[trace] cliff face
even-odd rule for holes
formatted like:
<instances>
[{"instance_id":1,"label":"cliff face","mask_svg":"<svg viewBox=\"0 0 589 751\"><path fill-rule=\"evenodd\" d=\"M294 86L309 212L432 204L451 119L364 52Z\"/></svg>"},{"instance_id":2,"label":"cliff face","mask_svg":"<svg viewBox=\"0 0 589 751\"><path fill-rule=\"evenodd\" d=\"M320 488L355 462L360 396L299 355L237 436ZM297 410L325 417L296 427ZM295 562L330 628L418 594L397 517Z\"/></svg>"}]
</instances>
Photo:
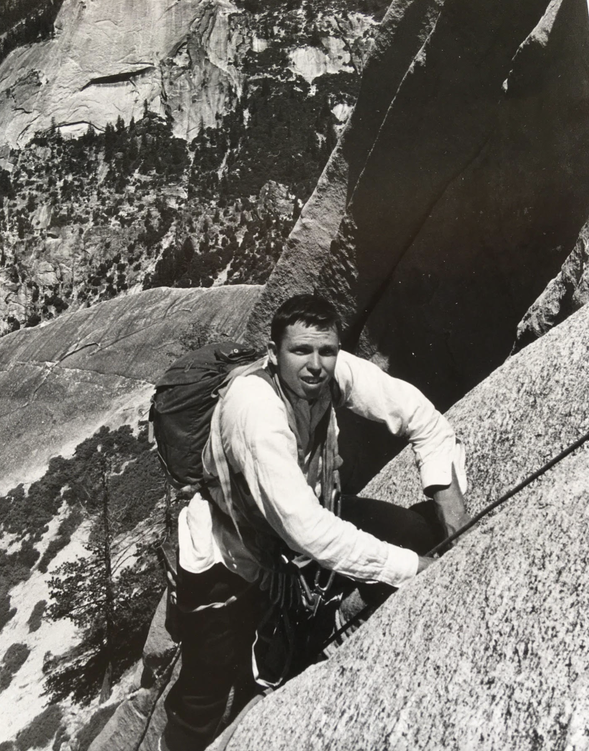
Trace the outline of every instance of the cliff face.
<instances>
[{"instance_id":1,"label":"cliff face","mask_svg":"<svg viewBox=\"0 0 589 751\"><path fill-rule=\"evenodd\" d=\"M55 23L54 38L13 51L0 67L0 91L5 95L0 111L0 129L3 143L24 144L38 131L48 129L53 121L65 135L81 135L91 123L99 129L121 117L126 121L142 116L145 101L152 112L173 117L176 134L191 141L203 127L216 127L220 117L233 107L241 95L246 78L244 64L247 53L264 51L270 37L262 38L255 18L229 0L191 0L171 3L161 0L113 2L106 0L79 3L75 0L65 0ZM315 75L353 69L354 57L349 48L357 47L356 42L371 24L370 19L351 13L351 20L337 25L337 15L320 31L329 39L329 32L340 37L337 43L327 43L323 52L316 48L315 63L310 63L303 53L293 50L292 69L308 77L311 65L316 68Z\"/></svg>"},{"instance_id":2,"label":"cliff face","mask_svg":"<svg viewBox=\"0 0 589 751\"><path fill-rule=\"evenodd\" d=\"M417 384L441 406L455 401L510 353L517 320L558 270L588 216L587 5L580 0L523 0L516 6L485 0L474 7L467 0L394 0L367 64L355 111L263 292L259 287L169 290L166 287L128 296L62 317L47 326L14 332L0 340L0 438L5 447L2 488L14 488L1 502L12 531L3 530L0 559L12 575L0 580L0 649L3 653L0 682L15 678L1 701L10 708L4 730L11 737L41 708L46 624L33 629L35 609L47 596L47 578L36 561L55 547L54 533L71 522L68 483L49 482L56 512L45 530L18 484L40 477L50 458L67 455L102 426L137 425L145 416L154 378L178 352L181 333L197 321L196 340L245 333L259 344L277 302L298 291L315 289L332 297L348 321L348 345ZM306 20L296 47L272 48L285 29L269 11L255 32L244 22L245 12L223 0L110 7L106 0L74 4L65 0L54 39L13 52L1 66L7 108L0 120L12 143L55 121L64 132L142 114L144 99L154 111L173 115L173 126L185 139L205 124L189 156L173 137L170 122L146 115L143 122L87 136L87 141L62 141L58 132L28 151L19 177L23 192L5 202L1 213L3 315L58 310L77 281L81 257L89 263L95 297L78 298L80 305L140 285L147 268L160 285L236 281L280 252L292 212L314 176L307 171L309 157L330 149L335 112L345 116L352 93L334 97L332 71L351 75L359 68L364 42L353 36L371 23L352 13L342 35L334 36L326 4L315 27L315 39L306 24L315 6L300 6L287 21ZM586 751L589 658L581 626L589 597L583 573L587 560L587 449L566 460L388 602L329 662L315 667L254 709L230 744L244 750L255 748L561 748ZM472 492L468 501L473 512L512 486L587 429L587 308L508 362L455 406L449 415L466 443ZM93 749L156 749L164 718L160 699L169 683L174 651L163 631L159 608L142 663L90 724L74 707L44 745L74 743L81 722L95 729L115 712ZM408 505L419 498L416 473L408 454L400 455L365 492ZM560 277L567 305L582 302L584 244ZM76 527L72 546L49 564L77 559L89 533ZM51 188L38 173L51 153L63 158L63 173L54 174ZM270 185L256 170L262 160L281 166ZM355 430L364 450L376 455L380 440ZM295 119L316 133L305 142L293 126ZM243 89L242 107L226 113ZM245 87L240 60L254 82ZM29 261L38 289L27 283ZM90 151L96 180L87 177ZM261 70L272 72L272 84L262 81ZM63 648L54 628L52 649ZM283 164L285 142L294 147ZM5 189L6 173L0 173L0 188Z\"/></svg>"},{"instance_id":3,"label":"cliff face","mask_svg":"<svg viewBox=\"0 0 589 751\"><path fill-rule=\"evenodd\" d=\"M259 294L258 286L209 290L171 290L162 288L114 300L74 314L69 314L45 326L16 332L0 339L0 439L4 448L0 488L4 491L22 482L30 482L45 467L49 457L66 454L103 424L114 426L147 418L153 383L171 360L181 353L180 335L198 321L203 340L227 333L238 338L243 329L242 321Z\"/></svg>"},{"instance_id":4,"label":"cliff face","mask_svg":"<svg viewBox=\"0 0 589 751\"><path fill-rule=\"evenodd\" d=\"M228 2L192 0L172 4L159 0L142 3L131 0L119 3L103 2L80 3L66 0L55 22L55 39L14 51L0 68L0 85L11 105L2 107L2 129L9 143L26 142L35 131L49 128L52 118L57 125L67 126L71 132L84 132L89 122L101 127L123 115L126 120L140 115L145 101L153 105L154 110L164 114L169 88L173 103L182 104L180 73L188 90L192 84L187 47L189 38L200 62L201 80L193 82L201 96L202 116L207 125L214 123L215 115L224 109L226 96L236 96L239 82L230 69L231 58L227 57L240 42L240 33L228 34L228 16L237 9ZM185 131L191 127L187 121L178 126Z\"/></svg>"},{"instance_id":5,"label":"cliff face","mask_svg":"<svg viewBox=\"0 0 589 751\"><path fill-rule=\"evenodd\" d=\"M342 140L297 224L249 325L253 337L266 327L270 309L293 289L323 291L336 300L349 325L348 343L418 385L440 405L450 405L509 355L518 321L562 263L589 214L589 178L583 153L587 147L589 82L582 63L587 53L587 6L582 0L528 1L514 7L490 0L474 11L466 0L426 3L394 2L383 22L373 55L367 65L358 101Z\"/></svg>"},{"instance_id":6,"label":"cliff face","mask_svg":"<svg viewBox=\"0 0 589 751\"><path fill-rule=\"evenodd\" d=\"M269 4L251 0L205 0L167 4L158 2L112 4L109 0L82 3L65 1L50 39L13 50L0 67L0 335L124 293L161 285L186 287L265 282L302 205L311 193L355 98L365 54L385 0L371 0L369 11L362 12L363 0L320 0L311 7L302 0L278 0Z\"/></svg>"}]
</instances>

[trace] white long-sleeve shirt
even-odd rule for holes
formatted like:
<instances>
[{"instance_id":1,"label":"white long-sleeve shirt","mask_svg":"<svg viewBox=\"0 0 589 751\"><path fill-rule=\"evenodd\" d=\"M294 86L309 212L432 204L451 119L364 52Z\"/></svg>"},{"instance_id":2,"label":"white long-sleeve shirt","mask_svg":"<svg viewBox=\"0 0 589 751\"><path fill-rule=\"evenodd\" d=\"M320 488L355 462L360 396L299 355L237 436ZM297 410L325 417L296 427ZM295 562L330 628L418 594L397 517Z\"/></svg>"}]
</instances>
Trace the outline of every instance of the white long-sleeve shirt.
<instances>
[{"instance_id":1,"label":"white long-sleeve shirt","mask_svg":"<svg viewBox=\"0 0 589 751\"><path fill-rule=\"evenodd\" d=\"M262 378L251 376L237 376L217 407L211 428L220 430L220 439L231 471L243 474L257 510L291 549L312 558L325 567L358 580L387 583L398 587L417 573L418 555L413 551L386 543L339 518L321 506L297 462L297 442L288 422L286 407L271 385ZM387 375L374 364L342 351L338 357L334 377L341 391L343 405L363 417L385 423L392 434L405 437L412 443L423 487L451 484L453 464L464 492L466 485L462 456L449 423L415 387ZM234 528L214 514L208 502L197 493L179 517L180 565L187 570L198 574L219 562L252 582L259 573L259 565L243 544ZM205 467L212 475L219 475L213 455L207 446L203 455ZM292 405L299 417L310 416L308 403L301 401ZM220 486L212 491L222 493Z\"/></svg>"}]
</instances>

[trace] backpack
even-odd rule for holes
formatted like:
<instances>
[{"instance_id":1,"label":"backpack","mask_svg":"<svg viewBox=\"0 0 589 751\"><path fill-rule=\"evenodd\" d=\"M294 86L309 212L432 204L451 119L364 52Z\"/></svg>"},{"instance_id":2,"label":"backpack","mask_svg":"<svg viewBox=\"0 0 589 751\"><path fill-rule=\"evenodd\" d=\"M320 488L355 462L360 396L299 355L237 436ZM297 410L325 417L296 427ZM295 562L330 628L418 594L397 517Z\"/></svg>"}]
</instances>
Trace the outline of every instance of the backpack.
<instances>
[{"instance_id":1,"label":"backpack","mask_svg":"<svg viewBox=\"0 0 589 751\"><path fill-rule=\"evenodd\" d=\"M152 398L149 418L153 431L161 464L171 485L177 489L187 486L201 486L203 479L202 452L210 434L210 424L213 412L219 396L219 390L236 367L249 364L259 358L260 353L232 341L208 344L181 357L172 364L156 384L156 391Z\"/></svg>"},{"instance_id":2,"label":"backpack","mask_svg":"<svg viewBox=\"0 0 589 751\"><path fill-rule=\"evenodd\" d=\"M170 484L178 490L190 486L202 489L203 483L202 453L210 434L211 419L221 391L232 371L239 366L251 364L261 355L254 350L233 341L209 344L190 352L176 360L156 383L155 392L152 397L149 418L161 465ZM174 641L179 642L181 637L180 624L180 614L177 598L177 557L176 544L169 540L164 540L156 550L165 573L167 586L165 626Z\"/></svg>"}]
</instances>

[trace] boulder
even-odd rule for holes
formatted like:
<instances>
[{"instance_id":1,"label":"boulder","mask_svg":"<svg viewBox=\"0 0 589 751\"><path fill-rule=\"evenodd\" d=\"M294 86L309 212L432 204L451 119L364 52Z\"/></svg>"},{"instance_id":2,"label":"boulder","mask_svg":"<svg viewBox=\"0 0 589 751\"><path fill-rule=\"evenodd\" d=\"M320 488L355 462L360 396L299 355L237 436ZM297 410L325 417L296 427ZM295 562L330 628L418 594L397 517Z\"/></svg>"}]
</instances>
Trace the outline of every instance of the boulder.
<instances>
[{"instance_id":1,"label":"boulder","mask_svg":"<svg viewBox=\"0 0 589 751\"><path fill-rule=\"evenodd\" d=\"M253 314L248 331L255 337L264 329L276 304L294 291L318 290L333 298L348 323L347 344L417 385L441 407L449 406L499 365L511 350L518 322L549 280L555 276L589 214L589 174L583 154L589 145L589 79L582 61L587 57L588 29L587 4L581 0L526 0L515 5L486 0L474 10L469 0L446 0L438 2L394 2L385 19L350 123L315 192L305 208Z\"/></svg>"},{"instance_id":2,"label":"boulder","mask_svg":"<svg viewBox=\"0 0 589 751\"><path fill-rule=\"evenodd\" d=\"M244 329L244 321L261 291L255 286L236 286L210 289L180 289L158 288L106 302L59 318L45 325L18 331L0 338L0 441L4 447L0 489L1 493L21 482L30 482L41 474L52 456L67 454L102 425L115 428L125 423L136 424L138 420L146 420L154 382L174 358L182 353L182 336L189 333L201 343L223 337L239 338Z\"/></svg>"},{"instance_id":3,"label":"boulder","mask_svg":"<svg viewBox=\"0 0 589 751\"><path fill-rule=\"evenodd\" d=\"M587 511L589 448L588 442L482 521L436 564L396 593L327 662L314 666L251 709L225 747L220 740L210 748L246 751L262 748L352 751L375 748L402 751L421 748L547 750L587 751L589 731L589 645L585 625L589 593L587 577L589 522ZM585 308L511 359L452 408L448 415L466 445L470 483L468 507L475 512L518 483L589 430L589 307ZM421 499L412 457L408 451L400 455L366 489L365 493L407 505Z\"/></svg>"}]
</instances>

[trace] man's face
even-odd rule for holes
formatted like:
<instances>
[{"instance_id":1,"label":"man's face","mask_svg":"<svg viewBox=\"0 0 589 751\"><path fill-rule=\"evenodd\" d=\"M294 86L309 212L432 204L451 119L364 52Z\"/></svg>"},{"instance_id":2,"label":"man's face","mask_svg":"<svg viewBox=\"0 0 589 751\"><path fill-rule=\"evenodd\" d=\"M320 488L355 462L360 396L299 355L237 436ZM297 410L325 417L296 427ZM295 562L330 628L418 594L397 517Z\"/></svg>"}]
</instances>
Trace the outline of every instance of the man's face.
<instances>
[{"instance_id":1,"label":"man's face","mask_svg":"<svg viewBox=\"0 0 589 751\"><path fill-rule=\"evenodd\" d=\"M338 333L335 329L320 329L313 326L307 326L300 322L286 327L279 346L273 342L269 343L269 359L277 368L278 375L282 383L300 398L310 401L318 399L333 377L340 345Z\"/></svg>"}]
</instances>

